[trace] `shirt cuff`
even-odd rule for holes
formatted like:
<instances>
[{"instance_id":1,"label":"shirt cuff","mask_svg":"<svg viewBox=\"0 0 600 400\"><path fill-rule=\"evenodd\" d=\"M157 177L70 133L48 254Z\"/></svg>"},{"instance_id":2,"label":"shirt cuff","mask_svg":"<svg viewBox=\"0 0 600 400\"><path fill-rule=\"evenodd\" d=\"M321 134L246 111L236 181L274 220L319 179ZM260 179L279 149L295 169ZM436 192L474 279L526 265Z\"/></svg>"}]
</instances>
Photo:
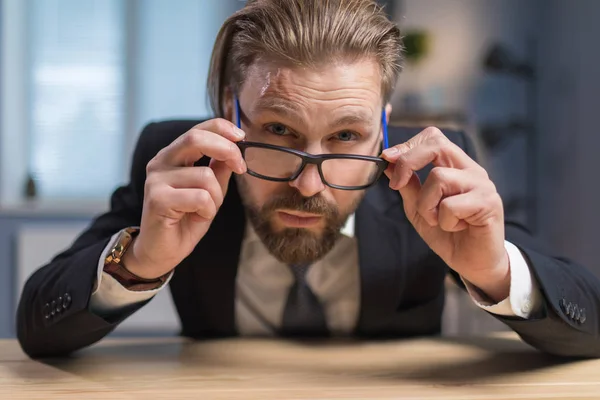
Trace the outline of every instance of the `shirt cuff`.
<instances>
[{"instance_id":1,"label":"shirt cuff","mask_svg":"<svg viewBox=\"0 0 600 400\"><path fill-rule=\"evenodd\" d=\"M130 306L148 300L154 296L169 283L173 275L173 271L168 277L164 284L155 289L146 291L131 291L122 286L117 280L107 273L103 271L105 259L112 247L119 233L115 233L112 237L107 246L103 251L98 262L97 277L91 297L89 305L90 311L98 315L103 315L112 314Z\"/></svg>"},{"instance_id":2,"label":"shirt cuff","mask_svg":"<svg viewBox=\"0 0 600 400\"><path fill-rule=\"evenodd\" d=\"M509 258L510 268L510 288L509 297L498 303L494 303L478 288L461 277L471 298L477 306L485 310L494 314L506 316L517 316L526 319L528 319L542 308L542 296L537 283L532 275L528 264L520 250L512 243L505 241L504 244Z\"/></svg>"}]
</instances>

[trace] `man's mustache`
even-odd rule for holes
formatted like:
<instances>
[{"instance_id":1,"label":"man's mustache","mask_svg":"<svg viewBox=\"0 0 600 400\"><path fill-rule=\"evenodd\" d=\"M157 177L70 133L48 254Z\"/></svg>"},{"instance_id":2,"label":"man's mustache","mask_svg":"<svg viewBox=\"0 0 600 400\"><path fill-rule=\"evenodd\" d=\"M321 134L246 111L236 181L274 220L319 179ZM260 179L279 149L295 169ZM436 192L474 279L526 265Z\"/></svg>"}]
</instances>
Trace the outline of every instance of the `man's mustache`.
<instances>
[{"instance_id":1,"label":"man's mustache","mask_svg":"<svg viewBox=\"0 0 600 400\"><path fill-rule=\"evenodd\" d=\"M263 207L263 212L272 212L278 209L284 209L295 210L309 213L320 214L327 216L337 215L338 211L336 207L331 204L319 194L309 197L302 196L298 191L294 190L286 193L278 195L266 203Z\"/></svg>"}]
</instances>

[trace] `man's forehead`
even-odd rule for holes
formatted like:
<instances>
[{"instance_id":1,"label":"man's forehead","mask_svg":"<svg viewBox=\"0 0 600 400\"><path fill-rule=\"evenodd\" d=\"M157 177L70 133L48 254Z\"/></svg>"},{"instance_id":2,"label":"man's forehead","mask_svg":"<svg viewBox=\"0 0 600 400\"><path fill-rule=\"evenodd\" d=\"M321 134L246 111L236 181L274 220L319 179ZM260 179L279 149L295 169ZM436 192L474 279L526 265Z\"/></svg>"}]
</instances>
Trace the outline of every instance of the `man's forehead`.
<instances>
[{"instance_id":1,"label":"man's forehead","mask_svg":"<svg viewBox=\"0 0 600 400\"><path fill-rule=\"evenodd\" d=\"M381 79L379 69L376 63L367 60L350 63L335 63L323 65L316 68L302 67L286 67L271 63L255 63L249 70L242 89L249 101L260 106L277 106L285 103L285 99L292 101L296 98L308 101L337 101L342 103L345 99L357 105L370 105L375 108L382 107Z\"/></svg>"}]
</instances>

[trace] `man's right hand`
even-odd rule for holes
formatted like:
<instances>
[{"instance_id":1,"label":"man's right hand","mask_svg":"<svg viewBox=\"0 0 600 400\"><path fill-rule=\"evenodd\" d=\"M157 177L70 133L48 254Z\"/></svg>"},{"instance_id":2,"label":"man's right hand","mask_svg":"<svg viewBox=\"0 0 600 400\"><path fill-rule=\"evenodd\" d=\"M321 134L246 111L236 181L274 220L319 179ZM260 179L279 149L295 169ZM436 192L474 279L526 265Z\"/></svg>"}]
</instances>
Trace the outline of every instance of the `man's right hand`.
<instances>
[{"instance_id":1,"label":"man's right hand","mask_svg":"<svg viewBox=\"0 0 600 400\"><path fill-rule=\"evenodd\" d=\"M232 172L242 174L246 172L246 166L236 142L244 139L244 133L229 121L222 119L213 119L195 126L157 154L148 164L140 232L122 261L129 271L142 278L153 279L164 275L176 267L183 259L189 255L208 230L211 223L223 202ZM209 167L193 167L194 162L205 156L211 157Z\"/></svg>"}]
</instances>

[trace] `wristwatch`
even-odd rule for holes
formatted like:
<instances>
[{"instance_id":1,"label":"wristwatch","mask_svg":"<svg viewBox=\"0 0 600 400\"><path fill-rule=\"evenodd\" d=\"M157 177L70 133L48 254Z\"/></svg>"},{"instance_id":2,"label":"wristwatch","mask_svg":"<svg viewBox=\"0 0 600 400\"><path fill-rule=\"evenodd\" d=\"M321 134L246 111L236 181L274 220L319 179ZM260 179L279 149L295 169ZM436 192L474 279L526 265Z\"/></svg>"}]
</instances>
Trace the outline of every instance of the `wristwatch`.
<instances>
[{"instance_id":1,"label":"wristwatch","mask_svg":"<svg viewBox=\"0 0 600 400\"><path fill-rule=\"evenodd\" d=\"M125 288L132 291L146 291L156 289L163 285L169 277L170 272L158 278L152 279L148 279L137 276L127 269L123 262L123 257L129 248L134 239L139 233L139 228L129 227L120 231L113 245L106 256L104 263L103 271L107 273L119 282Z\"/></svg>"}]
</instances>

